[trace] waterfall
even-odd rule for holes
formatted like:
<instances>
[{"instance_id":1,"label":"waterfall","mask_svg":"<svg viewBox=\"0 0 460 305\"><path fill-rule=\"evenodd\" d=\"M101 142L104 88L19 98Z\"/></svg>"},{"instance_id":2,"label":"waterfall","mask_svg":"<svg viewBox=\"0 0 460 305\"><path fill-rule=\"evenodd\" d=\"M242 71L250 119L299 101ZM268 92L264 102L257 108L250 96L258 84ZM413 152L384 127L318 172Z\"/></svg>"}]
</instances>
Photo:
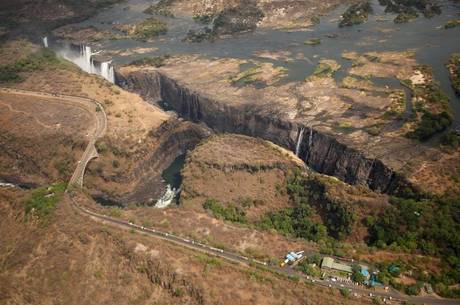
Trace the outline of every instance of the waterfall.
<instances>
[{"instance_id":1,"label":"waterfall","mask_svg":"<svg viewBox=\"0 0 460 305\"><path fill-rule=\"evenodd\" d=\"M303 138L304 132L304 127L301 127L299 133L297 141L296 148L295 152L296 156L299 156L300 152L300 149Z\"/></svg>"},{"instance_id":2,"label":"waterfall","mask_svg":"<svg viewBox=\"0 0 460 305\"><path fill-rule=\"evenodd\" d=\"M112 83L115 83L114 69L112 65L111 66L111 61L107 61L109 62L102 62L101 65L101 76L105 78L107 80Z\"/></svg>"},{"instance_id":3,"label":"waterfall","mask_svg":"<svg viewBox=\"0 0 460 305\"><path fill-rule=\"evenodd\" d=\"M100 66L96 66L94 59L94 55L98 54L102 51L93 52L91 46L81 45L78 53L73 49L68 47L58 50L57 53L64 58L72 62L78 66L84 71L88 73L100 75L110 82L115 84L115 77L114 68L111 61L101 62Z\"/></svg>"},{"instance_id":4,"label":"waterfall","mask_svg":"<svg viewBox=\"0 0 460 305\"><path fill-rule=\"evenodd\" d=\"M310 125L309 136L308 145L310 151L312 144L313 130L311 126Z\"/></svg>"},{"instance_id":5,"label":"waterfall","mask_svg":"<svg viewBox=\"0 0 460 305\"><path fill-rule=\"evenodd\" d=\"M43 44L45 48L48 48L49 47L48 43L48 39L46 36L42 38Z\"/></svg>"},{"instance_id":6,"label":"waterfall","mask_svg":"<svg viewBox=\"0 0 460 305\"><path fill-rule=\"evenodd\" d=\"M165 194L159 199L157 201L155 205L156 208L164 208L170 205L178 192L177 190L173 188L168 184L167 187Z\"/></svg>"},{"instance_id":7,"label":"waterfall","mask_svg":"<svg viewBox=\"0 0 460 305\"><path fill-rule=\"evenodd\" d=\"M96 73L96 69L93 62L92 57L95 53L93 54L90 46L81 46L80 53L81 57L81 61L77 60L76 64L80 66L85 72L90 73Z\"/></svg>"}]
</instances>

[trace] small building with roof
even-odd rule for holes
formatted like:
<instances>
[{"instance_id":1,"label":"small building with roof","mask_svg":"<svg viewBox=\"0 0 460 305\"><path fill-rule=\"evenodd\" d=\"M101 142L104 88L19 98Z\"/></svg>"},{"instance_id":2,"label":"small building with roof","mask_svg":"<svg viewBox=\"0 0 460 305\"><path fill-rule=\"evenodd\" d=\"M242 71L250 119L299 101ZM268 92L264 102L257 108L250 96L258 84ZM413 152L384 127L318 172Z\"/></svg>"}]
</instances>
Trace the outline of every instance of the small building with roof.
<instances>
[{"instance_id":1,"label":"small building with roof","mask_svg":"<svg viewBox=\"0 0 460 305\"><path fill-rule=\"evenodd\" d=\"M352 267L346 264L340 263L335 261L333 258L329 257L324 257L322 261L321 266L322 269L338 271L347 273L351 274L352 272Z\"/></svg>"}]
</instances>

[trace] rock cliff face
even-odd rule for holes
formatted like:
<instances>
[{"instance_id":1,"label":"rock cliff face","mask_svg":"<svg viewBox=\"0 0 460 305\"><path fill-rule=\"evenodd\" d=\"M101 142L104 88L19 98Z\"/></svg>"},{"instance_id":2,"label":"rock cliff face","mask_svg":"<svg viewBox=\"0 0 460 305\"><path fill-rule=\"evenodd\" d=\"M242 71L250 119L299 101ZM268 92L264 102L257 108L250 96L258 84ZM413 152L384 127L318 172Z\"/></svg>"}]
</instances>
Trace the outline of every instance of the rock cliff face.
<instances>
[{"instance_id":1,"label":"rock cliff face","mask_svg":"<svg viewBox=\"0 0 460 305\"><path fill-rule=\"evenodd\" d=\"M228 105L199 94L187 88L165 75L158 72L135 72L123 77L119 77L121 85L144 96L147 100L160 99L167 102L178 114L189 120L205 123L217 132L225 132L238 133L261 138L271 141L295 152L300 133L302 133L302 140L299 146L299 157L310 167L318 172L336 177L348 183L366 185L378 192L396 194L407 188L413 189L412 185L404 178L377 159L366 158L364 154L341 143L332 136L294 122L283 120L253 107Z\"/></svg>"}]
</instances>

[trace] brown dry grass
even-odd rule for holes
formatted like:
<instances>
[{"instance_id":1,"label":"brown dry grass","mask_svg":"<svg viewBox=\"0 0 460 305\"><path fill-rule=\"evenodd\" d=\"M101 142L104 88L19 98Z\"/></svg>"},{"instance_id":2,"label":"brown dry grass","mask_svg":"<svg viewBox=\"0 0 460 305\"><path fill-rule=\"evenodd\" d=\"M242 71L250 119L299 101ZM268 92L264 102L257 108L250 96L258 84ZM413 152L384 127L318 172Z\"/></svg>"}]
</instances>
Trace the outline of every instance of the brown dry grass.
<instances>
[{"instance_id":1,"label":"brown dry grass","mask_svg":"<svg viewBox=\"0 0 460 305\"><path fill-rule=\"evenodd\" d=\"M0 148L0 160L1 176L17 182L25 182L42 183L46 180L68 179L73 171L76 161L86 145L86 134L94 124L93 117L87 112L79 108L60 103L59 101L6 93L0 93Z\"/></svg>"},{"instance_id":2,"label":"brown dry grass","mask_svg":"<svg viewBox=\"0 0 460 305\"><path fill-rule=\"evenodd\" d=\"M251 138L246 136L225 134L225 135L215 136L201 143L187 158L187 164L183 171L183 189L181 201L184 207L202 211L202 204L211 197L225 204L232 203L243 208L250 219L258 219L262 214L289 206L289 200L286 193L281 192L286 182L286 177L290 171L299 166L300 160L291 153L263 140Z\"/></svg>"},{"instance_id":3,"label":"brown dry grass","mask_svg":"<svg viewBox=\"0 0 460 305\"><path fill-rule=\"evenodd\" d=\"M163 241L99 224L79 215L70 206L68 200L63 200L59 205L48 228L39 227L30 219L25 218L22 212L23 207L20 199L28 195L20 191L7 191L0 194L1 231L0 240L4 247L0 248L0 302L8 304L87 304L223 304L305 304L305 299L318 305L333 304L367 304L368 300L348 299L342 298L338 291L294 282L272 274L225 262L219 259L213 260L203 255L175 246ZM182 297L175 296L175 292L178 287L185 293ZM198 301L197 296L204 301Z\"/></svg>"}]
</instances>

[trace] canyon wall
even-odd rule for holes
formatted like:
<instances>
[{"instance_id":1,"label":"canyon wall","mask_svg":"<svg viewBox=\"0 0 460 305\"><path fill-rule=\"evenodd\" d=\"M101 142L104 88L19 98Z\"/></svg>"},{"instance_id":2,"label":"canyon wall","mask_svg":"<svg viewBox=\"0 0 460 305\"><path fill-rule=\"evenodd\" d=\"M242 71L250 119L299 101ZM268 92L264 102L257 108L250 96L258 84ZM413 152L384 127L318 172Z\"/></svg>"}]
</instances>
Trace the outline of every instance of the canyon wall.
<instances>
[{"instance_id":1,"label":"canyon wall","mask_svg":"<svg viewBox=\"0 0 460 305\"><path fill-rule=\"evenodd\" d=\"M203 122L217 132L238 133L265 139L295 152L300 131L304 133L299 144L299 157L310 167L318 172L336 177L348 183L366 185L373 190L385 193L398 194L408 189L414 190L413 186L403 177L388 167L379 160L368 158L362 153L341 143L331 135L319 131L297 123L283 120L273 115L269 115L251 105L237 106L221 103L183 86L176 81L159 72L135 72L125 76L119 76L120 84L129 90L139 93L149 101L160 100L166 101L178 114L186 119L197 122Z\"/></svg>"}]
</instances>

